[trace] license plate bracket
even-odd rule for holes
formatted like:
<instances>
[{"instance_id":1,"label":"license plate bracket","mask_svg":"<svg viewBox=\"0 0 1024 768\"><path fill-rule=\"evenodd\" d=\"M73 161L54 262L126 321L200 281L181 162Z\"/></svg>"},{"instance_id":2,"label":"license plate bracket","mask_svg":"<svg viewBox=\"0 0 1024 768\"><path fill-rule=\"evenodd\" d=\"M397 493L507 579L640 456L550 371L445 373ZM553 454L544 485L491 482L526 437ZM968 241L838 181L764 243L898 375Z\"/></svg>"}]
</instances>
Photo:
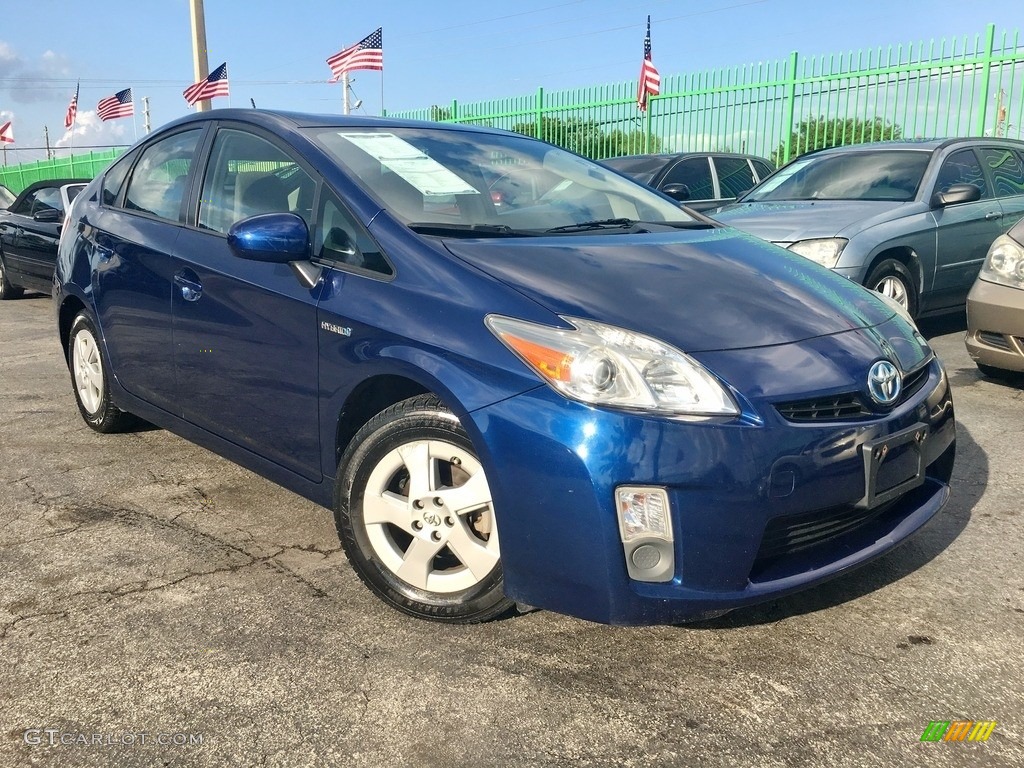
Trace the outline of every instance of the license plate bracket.
<instances>
[{"instance_id":1,"label":"license plate bracket","mask_svg":"<svg viewBox=\"0 0 1024 768\"><path fill-rule=\"evenodd\" d=\"M928 428L921 423L883 438L862 444L861 449L865 472L865 494L857 506L870 509L886 503L922 484L925 478L923 458L921 447L928 435Z\"/></svg>"}]
</instances>

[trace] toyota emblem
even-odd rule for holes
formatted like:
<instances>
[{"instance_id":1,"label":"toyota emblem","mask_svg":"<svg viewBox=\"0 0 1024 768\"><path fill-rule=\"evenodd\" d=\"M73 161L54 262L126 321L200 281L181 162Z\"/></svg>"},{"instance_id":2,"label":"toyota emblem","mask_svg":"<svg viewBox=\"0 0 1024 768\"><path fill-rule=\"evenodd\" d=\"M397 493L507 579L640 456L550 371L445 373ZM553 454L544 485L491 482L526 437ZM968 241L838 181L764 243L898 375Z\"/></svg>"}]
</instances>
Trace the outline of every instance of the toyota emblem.
<instances>
[{"instance_id":1,"label":"toyota emblem","mask_svg":"<svg viewBox=\"0 0 1024 768\"><path fill-rule=\"evenodd\" d=\"M868 375L868 390L873 400L880 405L887 406L894 404L899 397L902 387L902 378L900 372L893 363L888 360L880 360L873 364Z\"/></svg>"}]
</instances>

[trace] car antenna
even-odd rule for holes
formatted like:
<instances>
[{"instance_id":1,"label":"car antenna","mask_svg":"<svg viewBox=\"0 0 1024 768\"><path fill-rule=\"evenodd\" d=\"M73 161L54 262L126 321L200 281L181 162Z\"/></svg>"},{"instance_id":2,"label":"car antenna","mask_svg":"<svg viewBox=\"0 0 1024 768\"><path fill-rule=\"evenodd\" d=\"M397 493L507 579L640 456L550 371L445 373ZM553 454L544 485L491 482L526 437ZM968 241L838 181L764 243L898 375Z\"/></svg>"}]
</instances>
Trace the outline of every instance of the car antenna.
<instances>
[{"instance_id":1,"label":"car antenna","mask_svg":"<svg viewBox=\"0 0 1024 768\"><path fill-rule=\"evenodd\" d=\"M252 106L253 109L256 109L256 105L254 100L251 96L250 98L250 102Z\"/></svg>"}]
</instances>

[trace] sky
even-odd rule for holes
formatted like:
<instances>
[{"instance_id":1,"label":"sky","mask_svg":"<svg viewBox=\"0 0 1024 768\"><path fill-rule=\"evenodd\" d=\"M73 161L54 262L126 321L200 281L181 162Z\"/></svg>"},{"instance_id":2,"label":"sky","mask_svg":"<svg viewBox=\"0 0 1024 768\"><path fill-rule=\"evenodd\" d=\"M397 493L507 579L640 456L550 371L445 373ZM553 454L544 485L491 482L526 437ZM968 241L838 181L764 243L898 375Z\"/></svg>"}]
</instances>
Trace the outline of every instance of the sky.
<instances>
[{"instance_id":1,"label":"sky","mask_svg":"<svg viewBox=\"0 0 1024 768\"><path fill-rule=\"evenodd\" d=\"M357 113L371 115L441 105L507 97L637 79L647 15L651 16L653 61L664 76L785 59L793 51L810 56L938 39L982 36L989 22L1000 32L1018 30L1024 23L1021 0L989 0L978 4L956 0L651 0L639 4L614 0L522 0L501 5L462 0L352 2L347 0L205 0L209 69L228 62L231 97L214 99L213 107L256 107L339 114L342 110L342 85L330 82L326 58L383 27L384 72L352 72L352 102L362 100ZM49 129L49 144L60 152L133 143L144 135L143 97L148 98L150 124L153 129L190 112L181 92L193 82L189 0L34 0L7 4L0 14L0 125L11 119L16 143L7 145L5 159L10 165L45 158L44 126ZM130 86L136 105L136 117L102 122L96 116L96 102ZM64 115L77 83L81 83L78 118L73 135L64 129Z\"/></svg>"}]
</instances>

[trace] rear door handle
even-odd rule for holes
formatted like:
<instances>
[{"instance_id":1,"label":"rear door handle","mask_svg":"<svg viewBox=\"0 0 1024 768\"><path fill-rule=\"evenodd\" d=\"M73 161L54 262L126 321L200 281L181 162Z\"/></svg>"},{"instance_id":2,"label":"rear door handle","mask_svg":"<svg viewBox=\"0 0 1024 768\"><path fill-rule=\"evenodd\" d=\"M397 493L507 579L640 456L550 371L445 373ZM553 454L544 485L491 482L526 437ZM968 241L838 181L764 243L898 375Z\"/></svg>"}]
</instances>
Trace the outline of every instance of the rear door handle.
<instances>
[{"instance_id":1,"label":"rear door handle","mask_svg":"<svg viewBox=\"0 0 1024 768\"><path fill-rule=\"evenodd\" d=\"M179 273L174 276L174 282L180 289L182 297L187 301L192 302L196 301L201 297L202 289L202 285L197 281L189 279L182 273Z\"/></svg>"},{"instance_id":2,"label":"rear door handle","mask_svg":"<svg viewBox=\"0 0 1024 768\"><path fill-rule=\"evenodd\" d=\"M986 213L984 218L987 220L996 220L1002 218L1003 214L1001 211L991 211Z\"/></svg>"}]
</instances>

